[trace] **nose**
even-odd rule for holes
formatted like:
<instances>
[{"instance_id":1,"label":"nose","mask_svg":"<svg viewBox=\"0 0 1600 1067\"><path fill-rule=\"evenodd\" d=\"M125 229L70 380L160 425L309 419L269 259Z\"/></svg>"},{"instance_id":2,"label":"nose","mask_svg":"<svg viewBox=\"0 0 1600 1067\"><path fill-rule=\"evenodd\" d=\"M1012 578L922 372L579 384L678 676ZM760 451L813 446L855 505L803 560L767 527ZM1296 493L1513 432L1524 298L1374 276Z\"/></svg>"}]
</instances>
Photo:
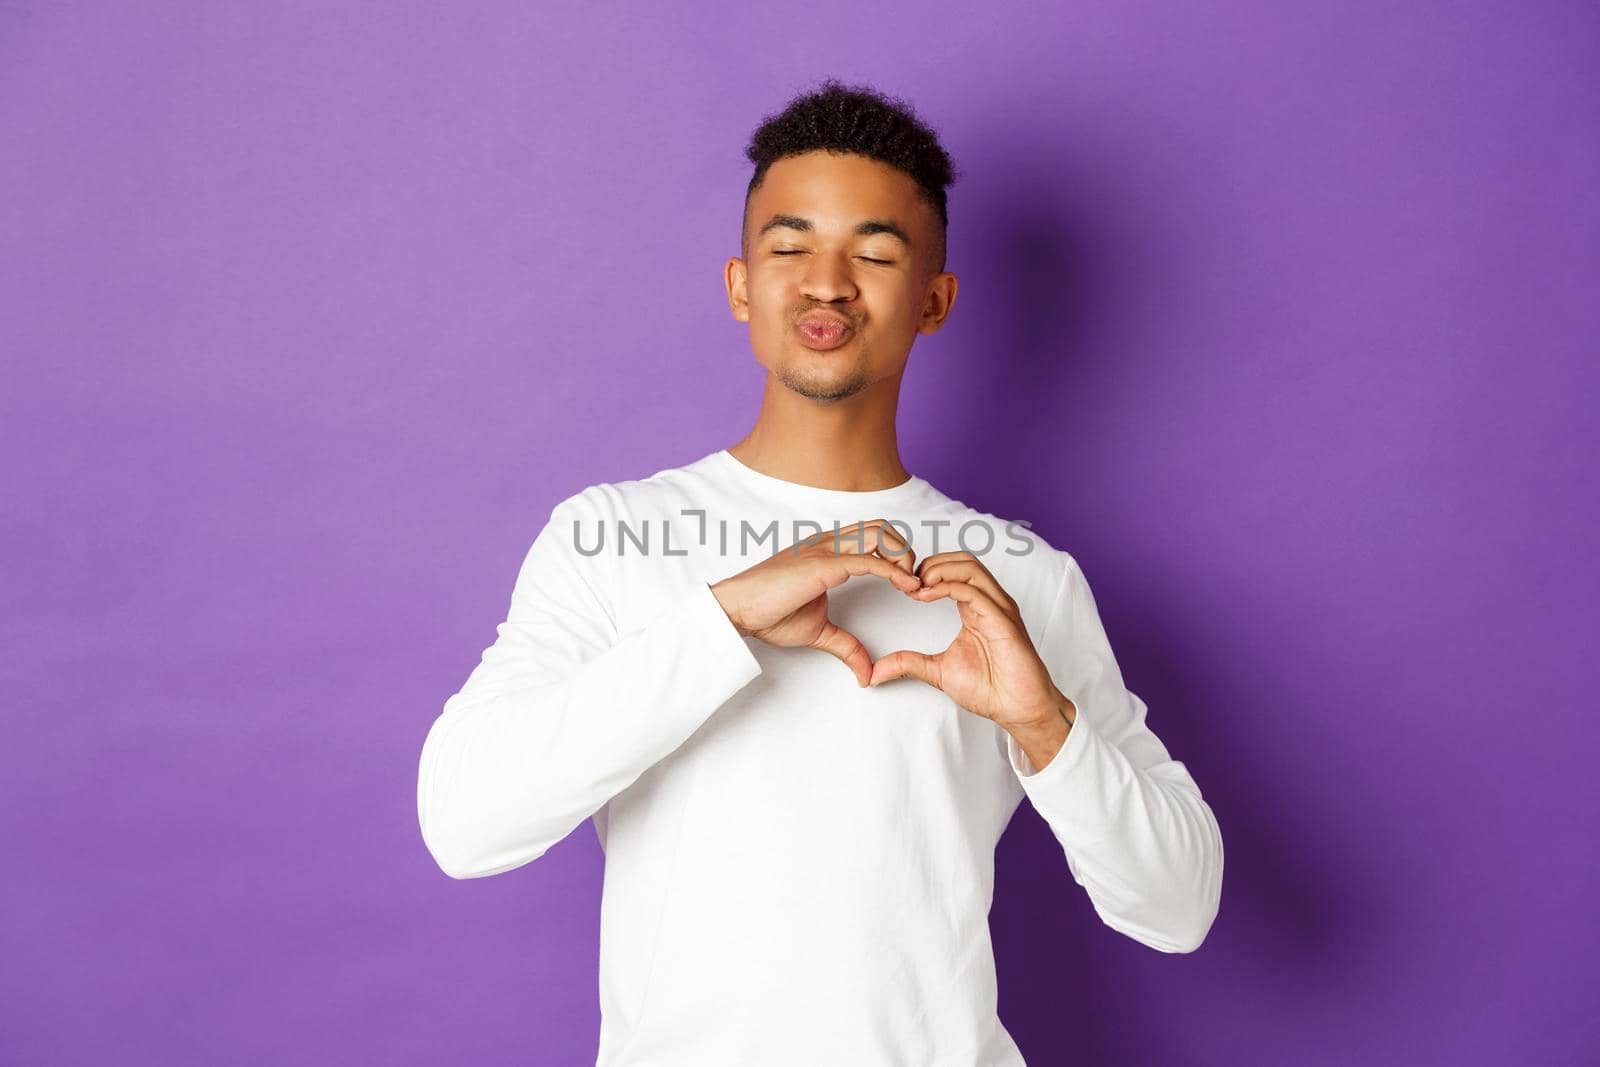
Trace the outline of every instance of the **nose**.
<instances>
[{"instance_id":1,"label":"nose","mask_svg":"<svg viewBox=\"0 0 1600 1067\"><path fill-rule=\"evenodd\" d=\"M842 255L818 254L809 257L808 268L801 282L802 294L811 300L822 303L852 299L856 294L856 287L848 267L848 259Z\"/></svg>"}]
</instances>

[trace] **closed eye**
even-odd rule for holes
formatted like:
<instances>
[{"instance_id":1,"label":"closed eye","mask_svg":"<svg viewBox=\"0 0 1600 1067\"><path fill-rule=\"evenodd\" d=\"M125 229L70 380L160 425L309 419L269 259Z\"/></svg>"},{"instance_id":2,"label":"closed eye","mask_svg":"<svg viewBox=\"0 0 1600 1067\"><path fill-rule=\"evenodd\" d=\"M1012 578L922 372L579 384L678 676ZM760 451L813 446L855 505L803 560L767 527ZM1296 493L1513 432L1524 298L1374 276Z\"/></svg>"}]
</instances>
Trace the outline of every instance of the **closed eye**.
<instances>
[{"instance_id":1,"label":"closed eye","mask_svg":"<svg viewBox=\"0 0 1600 1067\"><path fill-rule=\"evenodd\" d=\"M772 254L781 256L797 254L804 254L799 250L775 250ZM864 256L859 258L869 262L887 265L891 264L893 261L882 260Z\"/></svg>"}]
</instances>

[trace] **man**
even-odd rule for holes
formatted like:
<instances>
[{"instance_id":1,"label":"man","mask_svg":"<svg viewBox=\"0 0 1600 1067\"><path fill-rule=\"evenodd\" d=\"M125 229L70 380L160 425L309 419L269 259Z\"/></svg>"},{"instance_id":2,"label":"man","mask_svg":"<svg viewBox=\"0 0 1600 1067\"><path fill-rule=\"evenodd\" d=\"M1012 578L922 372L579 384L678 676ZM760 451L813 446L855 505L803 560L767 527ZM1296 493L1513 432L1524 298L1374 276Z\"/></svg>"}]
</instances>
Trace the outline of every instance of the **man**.
<instances>
[{"instance_id":1,"label":"man","mask_svg":"<svg viewBox=\"0 0 1600 1067\"><path fill-rule=\"evenodd\" d=\"M1125 688L1084 574L1072 557L1021 526L969 508L903 468L895 442L897 394L913 340L940 328L953 306L958 280L944 269L949 157L904 103L831 81L767 119L754 136L740 256L726 262L727 298L768 375L759 418L738 444L643 479L591 486L558 503L524 559L499 636L432 726L422 749L417 798L423 839L443 871L457 879L494 875L529 863L591 816L607 857L602 901L600 1065L1021 1065L1024 1060L996 1014L996 978L988 927L995 844L1024 795L1049 823L1073 875L1105 924L1159 951L1190 952L1201 944L1218 909L1223 859L1219 826L1191 776L1145 724L1146 705Z\"/></svg>"}]
</instances>

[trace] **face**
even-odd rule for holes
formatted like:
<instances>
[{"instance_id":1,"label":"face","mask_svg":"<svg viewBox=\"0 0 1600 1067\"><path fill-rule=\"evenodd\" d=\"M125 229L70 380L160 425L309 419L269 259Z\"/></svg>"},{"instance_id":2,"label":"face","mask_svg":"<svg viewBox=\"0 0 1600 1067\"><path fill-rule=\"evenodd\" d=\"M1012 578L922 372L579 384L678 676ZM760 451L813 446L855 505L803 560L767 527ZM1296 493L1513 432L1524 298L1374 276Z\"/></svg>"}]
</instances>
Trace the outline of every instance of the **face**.
<instances>
[{"instance_id":1,"label":"face","mask_svg":"<svg viewBox=\"0 0 1600 1067\"><path fill-rule=\"evenodd\" d=\"M934 271L932 239L938 222L934 210L922 200L914 180L897 169L859 155L818 151L783 158L770 166L750 201L745 224L748 243L742 258L729 259L725 270L730 306L737 320L749 323L752 348L759 362L789 390L830 403L858 394L878 382L900 377L917 334L937 332L950 310L957 290L955 274ZM816 310L842 317L848 327L842 334L804 329L799 321Z\"/></svg>"}]
</instances>

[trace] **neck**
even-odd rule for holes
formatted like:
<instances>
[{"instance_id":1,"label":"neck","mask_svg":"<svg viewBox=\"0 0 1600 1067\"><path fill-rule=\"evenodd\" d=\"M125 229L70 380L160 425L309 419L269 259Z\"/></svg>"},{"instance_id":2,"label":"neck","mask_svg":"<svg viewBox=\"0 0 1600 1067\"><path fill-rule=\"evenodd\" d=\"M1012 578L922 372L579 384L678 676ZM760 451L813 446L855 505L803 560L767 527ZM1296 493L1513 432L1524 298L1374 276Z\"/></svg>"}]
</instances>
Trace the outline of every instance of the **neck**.
<instances>
[{"instance_id":1,"label":"neck","mask_svg":"<svg viewBox=\"0 0 1600 1067\"><path fill-rule=\"evenodd\" d=\"M768 375L761 410L751 431L726 450L742 463L764 474L806 486L847 491L874 491L895 487L911 477L898 455L895 418L900 378L885 379L854 395L837 401L823 401L797 394Z\"/></svg>"}]
</instances>

